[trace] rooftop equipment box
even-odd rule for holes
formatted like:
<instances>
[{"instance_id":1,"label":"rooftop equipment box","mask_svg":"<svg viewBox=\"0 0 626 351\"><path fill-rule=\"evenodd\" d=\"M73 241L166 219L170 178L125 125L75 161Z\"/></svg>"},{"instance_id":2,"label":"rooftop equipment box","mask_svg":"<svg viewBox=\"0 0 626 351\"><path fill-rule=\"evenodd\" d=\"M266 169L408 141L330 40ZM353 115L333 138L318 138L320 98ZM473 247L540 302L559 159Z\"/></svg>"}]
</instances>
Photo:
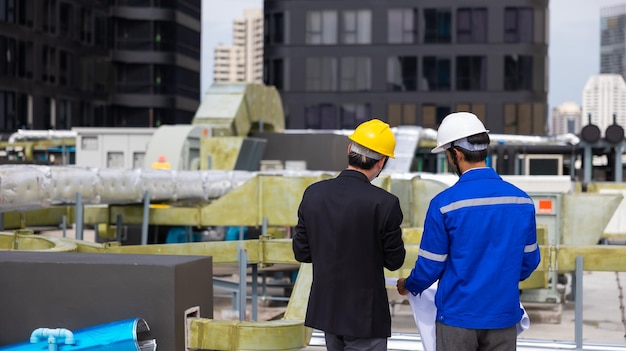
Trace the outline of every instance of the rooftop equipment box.
<instances>
[{"instance_id":1,"label":"rooftop equipment box","mask_svg":"<svg viewBox=\"0 0 626 351\"><path fill-rule=\"evenodd\" d=\"M49 252L0 251L0 275L2 282L0 297L3 306L0 315L0 346L12 344L29 340L32 331L38 328L64 328L74 330L137 317L144 319L150 328L152 338L156 339L158 350L185 350L185 314L199 306L199 317L213 318L212 257L195 256L104 254Z\"/></svg>"}]
</instances>

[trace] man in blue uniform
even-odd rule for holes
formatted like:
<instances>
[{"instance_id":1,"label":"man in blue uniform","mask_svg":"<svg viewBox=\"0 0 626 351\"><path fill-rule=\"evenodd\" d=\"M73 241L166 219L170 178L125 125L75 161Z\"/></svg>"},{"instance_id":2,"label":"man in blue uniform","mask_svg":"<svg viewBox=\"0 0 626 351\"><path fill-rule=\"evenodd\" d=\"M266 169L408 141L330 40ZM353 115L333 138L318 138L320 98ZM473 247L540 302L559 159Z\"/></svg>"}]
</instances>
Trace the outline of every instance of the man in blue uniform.
<instances>
[{"instance_id":1,"label":"man in blue uniform","mask_svg":"<svg viewBox=\"0 0 626 351\"><path fill-rule=\"evenodd\" d=\"M430 203L425 219L424 230L416 263L409 276L398 280L397 287L400 294L421 293L439 279L435 302L437 308L436 327L436 347L438 351L447 350L459 351L468 350L515 350L517 336L516 325L524 314L520 307L519 282L529 277L539 264L540 255L536 239L535 207L532 199L523 191L502 179L493 169L486 166L486 158L490 141L488 131L475 115L467 112L450 113L442 122L437 132L437 146L431 151L435 153L445 151L449 164L460 177L456 183L433 198Z\"/></svg>"},{"instance_id":2,"label":"man in blue uniform","mask_svg":"<svg viewBox=\"0 0 626 351\"><path fill-rule=\"evenodd\" d=\"M395 138L389 125L376 119L360 124L349 137L351 141L348 147L348 167L335 178L314 183L305 190L298 211L298 221L293 238L293 250L297 261L312 263L313 279L305 321L305 325L325 332L326 347L328 351L358 350L387 351L387 339L391 334L391 321L388 297L385 285L384 268L397 271L402 265L406 256L400 228L403 218L398 197L370 183L381 172L387 159L394 156Z\"/></svg>"}]
</instances>

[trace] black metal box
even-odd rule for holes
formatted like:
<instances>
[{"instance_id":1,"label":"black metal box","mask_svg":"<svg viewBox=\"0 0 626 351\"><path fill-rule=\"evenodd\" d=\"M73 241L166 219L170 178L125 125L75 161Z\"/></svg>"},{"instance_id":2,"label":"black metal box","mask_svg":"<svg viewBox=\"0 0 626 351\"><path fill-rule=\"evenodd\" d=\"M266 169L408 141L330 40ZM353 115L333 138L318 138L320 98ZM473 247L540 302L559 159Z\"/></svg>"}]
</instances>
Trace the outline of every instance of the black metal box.
<instances>
[{"instance_id":1,"label":"black metal box","mask_svg":"<svg viewBox=\"0 0 626 351\"><path fill-rule=\"evenodd\" d=\"M200 317L213 318L212 258L196 256L106 254L0 251L0 301L2 305L0 316L0 346L8 345L29 340L32 331L38 328L64 328L73 330L136 317L143 318L149 325L152 337L156 339L158 350L171 351L185 350L185 325L184 320L186 311L199 307Z\"/></svg>"}]
</instances>

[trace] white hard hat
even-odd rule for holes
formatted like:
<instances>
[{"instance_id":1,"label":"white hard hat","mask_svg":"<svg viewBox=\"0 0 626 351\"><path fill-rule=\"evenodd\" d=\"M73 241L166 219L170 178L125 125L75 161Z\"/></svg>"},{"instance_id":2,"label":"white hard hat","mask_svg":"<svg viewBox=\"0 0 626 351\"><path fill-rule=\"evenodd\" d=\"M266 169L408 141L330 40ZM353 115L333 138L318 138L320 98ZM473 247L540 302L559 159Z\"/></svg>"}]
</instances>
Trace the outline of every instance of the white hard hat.
<instances>
[{"instance_id":1,"label":"white hard hat","mask_svg":"<svg viewBox=\"0 0 626 351\"><path fill-rule=\"evenodd\" d=\"M444 118L439 127L437 133L437 146L431 150L431 153L438 153L447 149L452 142L477 134L488 131L484 126L477 116L472 113L466 112L456 112L450 114Z\"/></svg>"}]
</instances>

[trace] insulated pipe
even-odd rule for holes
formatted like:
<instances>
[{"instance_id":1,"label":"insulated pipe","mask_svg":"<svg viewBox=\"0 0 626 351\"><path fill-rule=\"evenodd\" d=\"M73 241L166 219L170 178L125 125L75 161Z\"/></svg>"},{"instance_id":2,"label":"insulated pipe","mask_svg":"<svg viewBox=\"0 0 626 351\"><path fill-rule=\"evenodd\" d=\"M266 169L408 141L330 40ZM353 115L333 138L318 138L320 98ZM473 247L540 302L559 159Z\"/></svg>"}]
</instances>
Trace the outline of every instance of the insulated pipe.
<instances>
[{"instance_id":1,"label":"insulated pipe","mask_svg":"<svg viewBox=\"0 0 626 351\"><path fill-rule=\"evenodd\" d=\"M24 342L8 346L0 347L0 351L23 351L42 350L46 348L47 343L50 350L69 351L106 351L110 350L121 351L156 351L156 340L150 337L149 333L150 329L144 319L138 318L134 318L81 329L73 332L66 329L56 329L40 328L33 331L29 342ZM63 337L65 341L63 343L56 344L57 339Z\"/></svg>"},{"instance_id":2,"label":"insulated pipe","mask_svg":"<svg viewBox=\"0 0 626 351\"><path fill-rule=\"evenodd\" d=\"M70 330L62 328L51 329L47 328L40 328L35 330L31 333L30 342L32 344L36 344L42 339L48 339L49 351L55 351L58 349L57 342L59 339L63 339L65 345L71 345L75 344L75 341L73 333Z\"/></svg>"}]
</instances>

